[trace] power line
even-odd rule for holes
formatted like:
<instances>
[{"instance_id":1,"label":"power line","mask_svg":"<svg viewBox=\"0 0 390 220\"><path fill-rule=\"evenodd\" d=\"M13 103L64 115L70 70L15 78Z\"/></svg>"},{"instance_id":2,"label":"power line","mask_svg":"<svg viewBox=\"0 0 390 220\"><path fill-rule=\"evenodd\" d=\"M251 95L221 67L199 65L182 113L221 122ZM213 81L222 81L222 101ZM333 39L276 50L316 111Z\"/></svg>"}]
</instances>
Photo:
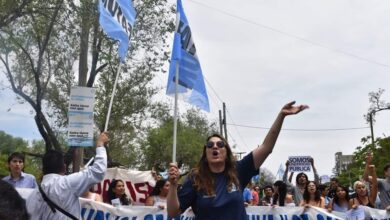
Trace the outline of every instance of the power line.
<instances>
[{"instance_id":1,"label":"power line","mask_svg":"<svg viewBox=\"0 0 390 220\"><path fill-rule=\"evenodd\" d=\"M206 82L209 86L215 95L222 104L223 102L223 101L219 96L216 91L212 86L211 83L207 80L205 76L203 76Z\"/></svg>"},{"instance_id":2,"label":"power line","mask_svg":"<svg viewBox=\"0 0 390 220\"><path fill-rule=\"evenodd\" d=\"M228 114L230 118L233 123L233 124L226 123L228 124L226 125L233 125L236 130L237 133L245 146L245 148L249 149L248 148L248 146L242 136L237 127L236 125L235 127L235 123L231 115L229 110L227 109Z\"/></svg>"},{"instance_id":3,"label":"power line","mask_svg":"<svg viewBox=\"0 0 390 220\"><path fill-rule=\"evenodd\" d=\"M385 64L377 61L368 59L340 49L330 47L326 45L307 39L278 29L256 22L250 20L222 10L194 0L189 0L189 1L210 9L216 11L220 13L237 19L250 24L281 34L307 43L315 46L324 48L334 52L342 54L350 57L370 63L378 65L386 68L390 68L390 65Z\"/></svg>"},{"instance_id":4,"label":"power line","mask_svg":"<svg viewBox=\"0 0 390 220\"><path fill-rule=\"evenodd\" d=\"M293 129L295 128L289 129L285 128L284 130L283 128L280 130L293 131L297 131L314 132L318 132L335 131L341 131L354 130L358 130L367 129L370 127L368 126L364 127L360 127L342 128L332 128L314 129ZM228 125L233 125L239 127L251 128L256 129L268 130L271 128L267 127L253 126L247 125L233 124L229 124L228 122Z\"/></svg>"},{"instance_id":5,"label":"power line","mask_svg":"<svg viewBox=\"0 0 390 220\"><path fill-rule=\"evenodd\" d=\"M204 77L205 80L208 85L211 89L215 95L220 101L222 104L223 102L223 101L219 96L216 91L212 86L210 82L205 78L207 77ZM236 131L242 142L245 146L247 149L248 147L248 146L245 141L240 132L239 133L239 129L236 127L235 126ZM231 121L232 121L234 125L235 123L231 114L230 113L230 112L227 108L227 112L229 116ZM228 132L231 137L233 136Z\"/></svg>"}]
</instances>

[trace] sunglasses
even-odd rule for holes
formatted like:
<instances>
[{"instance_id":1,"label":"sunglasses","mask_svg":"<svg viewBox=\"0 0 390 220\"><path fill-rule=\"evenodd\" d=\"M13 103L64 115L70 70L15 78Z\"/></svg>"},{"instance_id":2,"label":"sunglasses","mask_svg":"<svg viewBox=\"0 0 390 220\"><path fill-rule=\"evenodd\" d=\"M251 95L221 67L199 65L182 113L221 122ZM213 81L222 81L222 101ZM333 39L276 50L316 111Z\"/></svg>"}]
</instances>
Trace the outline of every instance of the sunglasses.
<instances>
[{"instance_id":1,"label":"sunglasses","mask_svg":"<svg viewBox=\"0 0 390 220\"><path fill-rule=\"evenodd\" d=\"M216 144L218 148L222 148L225 147L225 142L223 141L219 141L215 142L211 141L209 141L204 145L208 148L211 148Z\"/></svg>"}]
</instances>

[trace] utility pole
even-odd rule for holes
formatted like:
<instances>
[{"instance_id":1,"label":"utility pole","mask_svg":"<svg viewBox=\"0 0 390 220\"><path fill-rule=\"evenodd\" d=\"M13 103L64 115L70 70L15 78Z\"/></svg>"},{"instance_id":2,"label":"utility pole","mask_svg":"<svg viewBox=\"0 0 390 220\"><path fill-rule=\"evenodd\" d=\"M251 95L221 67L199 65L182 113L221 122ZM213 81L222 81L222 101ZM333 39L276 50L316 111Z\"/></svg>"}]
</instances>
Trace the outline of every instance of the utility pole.
<instances>
[{"instance_id":1,"label":"utility pole","mask_svg":"<svg viewBox=\"0 0 390 220\"><path fill-rule=\"evenodd\" d=\"M236 154L238 158L236 159L241 160L243 154L247 153L245 152L235 152L235 154Z\"/></svg>"},{"instance_id":2,"label":"utility pole","mask_svg":"<svg viewBox=\"0 0 390 220\"><path fill-rule=\"evenodd\" d=\"M378 112L385 110L390 110L390 104L389 107L385 108L379 108L375 110L373 110L370 112L369 113L369 118L371 133L371 137L372 145L375 149L375 141L373 127L373 115Z\"/></svg>"},{"instance_id":3,"label":"utility pole","mask_svg":"<svg viewBox=\"0 0 390 220\"><path fill-rule=\"evenodd\" d=\"M375 113L374 109L373 112L372 110L369 114L370 127L371 131L371 136L372 146L375 147L374 138L373 124L373 120L372 116L374 112Z\"/></svg>"},{"instance_id":4,"label":"utility pole","mask_svg":"<svg viewBox=\"0 0 390 220\"><path fill-rule=\"evenodd\" d=\"M226 140L227 142L228 140L227 127L226 112L226 106L224 101L223 103L223 116L224 132L225 133L224 137Z\"/></svg>"},{"instance_id":5,"label":"utility pole","mask_svg":"<svg viewBox=\"0 0 390 220\"><path fill-rule=\"evenodd\" d=\"M219 112L219 121L220 131L220 135L224 136L223 135L223 124L222 113L220 109Z\"/></svg>"}]
</instances>

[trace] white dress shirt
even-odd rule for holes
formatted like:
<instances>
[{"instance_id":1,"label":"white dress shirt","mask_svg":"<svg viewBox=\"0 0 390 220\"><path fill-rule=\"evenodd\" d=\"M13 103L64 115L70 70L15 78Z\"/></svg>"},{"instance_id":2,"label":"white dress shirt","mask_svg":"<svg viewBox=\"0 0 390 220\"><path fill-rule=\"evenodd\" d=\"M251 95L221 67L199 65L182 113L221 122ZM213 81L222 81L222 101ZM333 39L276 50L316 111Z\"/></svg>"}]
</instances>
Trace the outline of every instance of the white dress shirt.
<instances>
[{"instance_id":1,"label":"white dress shirt","mask_svg":"<svg viewBox=\"0 0 390 220\"><path fill-rule=\"evenodd\" d=\"M106 149L103 147L97 147L95 160L93 165L79 172L68 175L50 174L44 175L41 185L43 190L49 198L51 200L60 207L71 214L80 219L81 207L80 209L79 197L93 185L102 181L107 169L107 158ZM38 189L35 189L29 197L26 203L28 211L32 220L49 219L53 220L58 219L69 219L58 210L54 213L43 199Z\"/></svg>"}]
</instances>

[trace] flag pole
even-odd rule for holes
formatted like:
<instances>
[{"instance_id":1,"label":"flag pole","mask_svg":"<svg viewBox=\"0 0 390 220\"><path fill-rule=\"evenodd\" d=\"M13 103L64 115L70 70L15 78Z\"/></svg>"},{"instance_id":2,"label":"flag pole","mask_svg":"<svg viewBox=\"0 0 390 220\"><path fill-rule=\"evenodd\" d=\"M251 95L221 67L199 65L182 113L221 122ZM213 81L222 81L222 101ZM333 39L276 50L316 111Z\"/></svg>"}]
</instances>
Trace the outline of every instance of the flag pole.
<instances>
[{"instance_id":1,"label":"flag pole","mask_svg":"<svg viewBox=\"0 0 390 220\"><path fill-rule=\"evenodd\" d=\"M106 118L105 127L104 126L104 131L107 131L109 121L112 107L114 97L116 90L116 89L118 78L120 71L122 63L121 61L120 61L118 66L115 80L114 85L112 92L110 101L108 111Z\"/></svg>"},{"instance_id":2,"label":"flag pole","mask_svg":"<svg viewBox=\"0 0 390 220\"><path fill-rule=\"evenodd\" d=\"M177 121L178 115L177 117L178 105L178 92L179 70L179 62L177 59L176 63L175 78L175 92L174 111L174 115L173 134L173 145L172 156L172 160L175 164L176 160L176 154L177 136Z\"/></svg>"}]
</instances>

